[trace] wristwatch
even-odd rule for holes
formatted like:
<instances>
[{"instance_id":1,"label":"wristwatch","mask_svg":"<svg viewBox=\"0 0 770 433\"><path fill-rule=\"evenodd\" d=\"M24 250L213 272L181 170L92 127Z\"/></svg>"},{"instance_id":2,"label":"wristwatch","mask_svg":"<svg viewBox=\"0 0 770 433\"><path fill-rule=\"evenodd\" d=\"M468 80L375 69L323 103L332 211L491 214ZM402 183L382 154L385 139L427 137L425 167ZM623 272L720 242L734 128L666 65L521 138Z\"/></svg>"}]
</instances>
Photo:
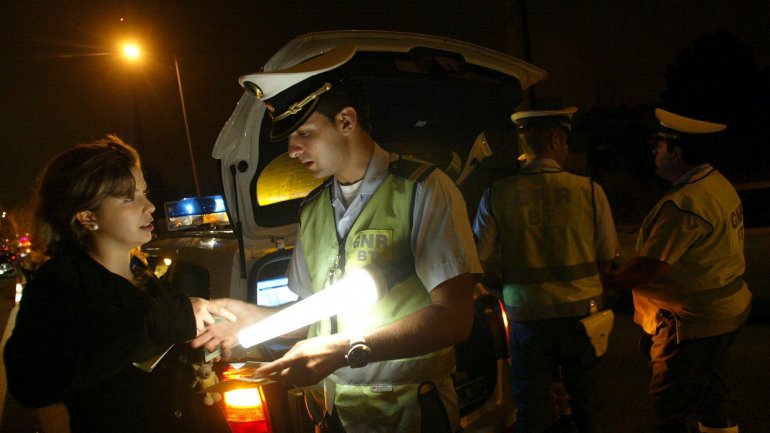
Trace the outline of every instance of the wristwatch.
<instances>
[{"instance_id":1,"label":"wristwatch","mask_svg":"<svg viewBox=\"0 0 770 433\"><path fill-rule=\"evenodd\" d=\"M360 368L366 366L369 360L370 349L363 337L354 337L350 339L350 345L346 357L349 367L354 368Z\"/></svg>"}]
</instances>

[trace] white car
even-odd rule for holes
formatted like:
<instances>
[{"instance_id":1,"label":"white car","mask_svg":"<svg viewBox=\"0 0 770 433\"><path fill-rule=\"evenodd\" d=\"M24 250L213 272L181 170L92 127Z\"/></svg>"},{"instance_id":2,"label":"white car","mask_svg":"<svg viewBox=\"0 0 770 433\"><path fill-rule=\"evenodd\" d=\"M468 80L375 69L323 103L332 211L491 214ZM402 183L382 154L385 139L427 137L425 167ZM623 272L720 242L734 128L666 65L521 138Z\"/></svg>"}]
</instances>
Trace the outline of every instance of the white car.
<instances>
[{"instance_id":1,"label":"white car","mask_svg":"<svg viewBox=\"0 0 770 433\"><path fill-rule=\"evenodd\" d=\"M486 183L516 171L515 128L509 117L520 103L527 88L545 77L545 71L511 56L479 46L445 38L414 34L372 31L337 31L306 34L286 44L263 67L264 72L281 70L341 45L354 44L357 52L348 64L366 89L370 101L373 137L384 149L410 155L435 163L460 183L472 216ZM153 241L144 248L168 282L192 295L215 298L232 297L271 307L297 298L286 288L285 273L295 240L300 199L319 184L300 163L287 157L287 144L267 141L265 105L245 91L214 145L213 156L221 162L224 197L230 228L222 218L200 219L183 201L167 204L171 234ZM466 432L506 431L515 419L509 380L507 329L500 301L478 285L477 318L471 339L457 348L458 367L454 382L461 402L461 422ZM276 432L312 431L301 408L300 393L263 382L260 387L270 415L259 421ZM287 349L292 342L278 339L259 346L247 354L250 358L270 358ZM226 409L232 425L240 430L246 425L241 412L232 412L229 403ZM216 198L210 198L207 207L215 207ZM191 225L189 230L176 230Z\"/></svg>"}]
</instances>

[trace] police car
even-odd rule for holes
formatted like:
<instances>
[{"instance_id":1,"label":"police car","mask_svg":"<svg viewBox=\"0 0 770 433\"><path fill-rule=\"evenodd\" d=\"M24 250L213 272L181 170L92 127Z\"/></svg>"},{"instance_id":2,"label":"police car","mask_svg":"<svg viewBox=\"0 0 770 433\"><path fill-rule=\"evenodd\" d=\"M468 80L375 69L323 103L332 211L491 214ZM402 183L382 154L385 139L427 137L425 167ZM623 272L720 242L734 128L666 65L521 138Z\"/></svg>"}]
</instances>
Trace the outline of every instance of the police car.
<instances>
[{"instance_id":1,"label":"police car","mask_svg":"<svg viewBox=\"0 0 770 433\"><path fill-rule=\"evenodd\" d=\"M474 214L485 184L513 172L516 166L515 130L509 116L523 100L523 91L545 77L544 71L514 57L479 46L446 38L415 34L372 31L337 31L306 34L289 42L264 65L264 72L281 70L342 45L355 44L356 53L349 63L370 99L373 137L384 149L430 161L454 178L465 196L470 216ZM236 298L270 307L297 299L286 286L286 271L295 240L301 199L319 184L299 162L288 157L286 143L272 143L267 139L269 122L264 104L245 91L217 140L212 153L222 166L223 196L181 200L165 205L168 233L145 246L158 275L191 296ZM504 431L514 423L515 413L510 392L506 320L498 298L484 286L477 285L476 318L471 338L457 348L458 368L454 378L461 405L462 424L465 431ZM259 402L236 408L225 395L227 413L234 431L313 431L302 408L301 393L265 381L254 385ZM278 338L247 353L244 361L276 358L293 343Z\"/></svg>"}]
</instances>

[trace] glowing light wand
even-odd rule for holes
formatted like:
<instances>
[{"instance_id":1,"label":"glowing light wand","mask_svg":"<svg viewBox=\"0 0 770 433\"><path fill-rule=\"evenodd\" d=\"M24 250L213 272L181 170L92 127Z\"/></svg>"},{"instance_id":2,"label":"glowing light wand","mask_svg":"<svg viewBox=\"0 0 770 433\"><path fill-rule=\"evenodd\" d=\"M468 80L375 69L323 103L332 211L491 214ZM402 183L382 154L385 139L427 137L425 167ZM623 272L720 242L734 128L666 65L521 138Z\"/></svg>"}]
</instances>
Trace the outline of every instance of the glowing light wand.
<instances>
[{"instance_id":1,"label":"glowing light wand","mask_svg":"<svg viewBox=\"0 0 770 433\"><path fill-rule=\"evenodd\" d=\"M327 287L323 290L278 312L243 330L238 335L239 344L243 347L247 348L288 333L342 312L362 311L376 302L379 297L378 285L371 267L353 270L339 281Z\"/></svg>"}]
</instances>

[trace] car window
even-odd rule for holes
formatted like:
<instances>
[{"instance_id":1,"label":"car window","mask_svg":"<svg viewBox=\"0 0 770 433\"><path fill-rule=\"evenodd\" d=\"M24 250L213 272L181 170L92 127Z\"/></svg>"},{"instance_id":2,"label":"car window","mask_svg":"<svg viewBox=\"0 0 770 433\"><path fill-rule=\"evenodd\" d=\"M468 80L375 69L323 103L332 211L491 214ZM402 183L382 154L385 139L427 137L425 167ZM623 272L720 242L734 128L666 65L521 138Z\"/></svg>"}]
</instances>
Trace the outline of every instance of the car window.
<instances>
[{"instance_id":1,"label":"car window","mask_svg":"<svg viewBox=\"0 0 770 433\"><path fill-rule=\"evenodd\" d=\"M303 198L311 191L321 184L324 180L314 178L311 174L298 160L290 158L287 153L283 153L269 163L262 172L257 181L256 197L259 207Z\"/></svg>"},{"instance_id":2,"label":"car window","mask_svg":"<svg viewBox=\"0 0 770 433\"><path fill-rule=\"evenodd\" d=\"M286 250L265 256L256 262L249 273L248 280L248 284L247 301L265 307L276 307L287 303L296 301L299 297L288 288L288 279L286 274L291 255L292 250Z\"/></svg>"}]
</instances>

